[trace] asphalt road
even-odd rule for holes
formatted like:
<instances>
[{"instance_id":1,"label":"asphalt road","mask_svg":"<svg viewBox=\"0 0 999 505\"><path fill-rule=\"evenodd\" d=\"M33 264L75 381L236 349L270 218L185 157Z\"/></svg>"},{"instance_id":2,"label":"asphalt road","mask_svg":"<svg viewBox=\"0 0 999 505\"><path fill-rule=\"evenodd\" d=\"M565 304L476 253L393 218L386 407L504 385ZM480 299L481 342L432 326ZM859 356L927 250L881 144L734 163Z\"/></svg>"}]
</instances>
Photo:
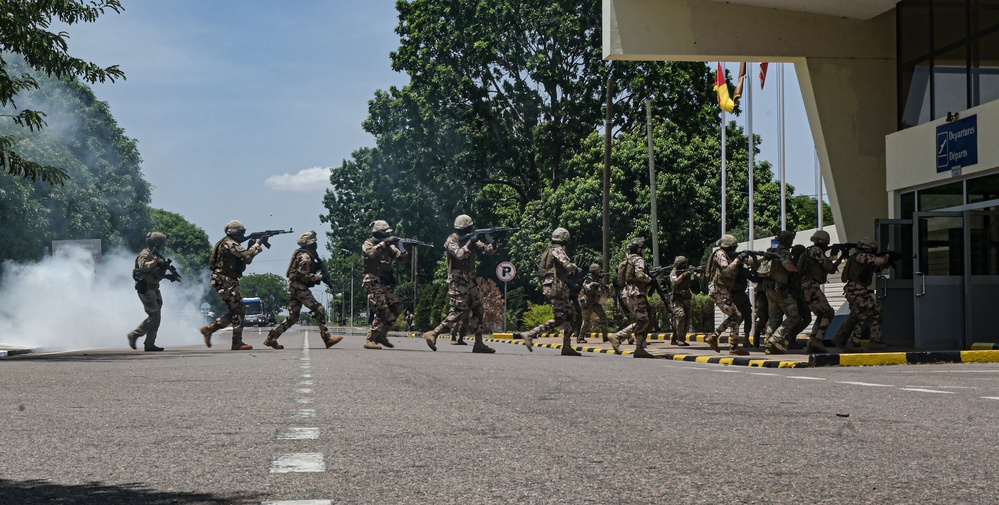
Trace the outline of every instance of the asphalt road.
<instances>
[{"instance_id":1,"label":"asphalt road","mask_svg":"<svg viewBox=\"0 0 999 505\"><path fill-rule=\"evenodd\" d=\"M592 354L577 358L561 357L557 351L496 343L497 354L483 356L441 341L435 354L419 339L393 338L396 349L364 350L359 334L325 350L315 329L308 332L290 332L281 338L285 350L230 351L219 337L214 348L171 348L169 336L161 336L162 354L123 349L28 355L0 359L0 503L37 504L295 503L561 503L919 503L993 504L999 501L994 462L999 454L999 434L994 424L999 403L999 366L992 364L796 369L760 369ZM246 341L258 347L264 335L251 331Z\"/></svg>"}]
</instances>

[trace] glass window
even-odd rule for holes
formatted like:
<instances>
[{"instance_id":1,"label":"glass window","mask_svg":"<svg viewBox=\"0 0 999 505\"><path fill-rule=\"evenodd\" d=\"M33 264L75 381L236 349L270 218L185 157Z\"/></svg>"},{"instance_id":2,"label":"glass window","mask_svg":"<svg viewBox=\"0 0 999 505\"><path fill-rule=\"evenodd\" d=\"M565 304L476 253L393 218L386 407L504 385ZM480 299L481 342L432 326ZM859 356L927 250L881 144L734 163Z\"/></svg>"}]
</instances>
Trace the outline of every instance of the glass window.
<instances>
[{"instance_id":1,"label":"glass window","mask_svg":"<svg viewBox=\"0 0 999 505\"><path fill-rule=\"evenodd\" d=\"M964 201L963 192L963 181L959 181L931 188L924 189L917 192L918 200L918 209L922 212L952 208L962 206Z\"/></svg>"},{"instance_id":2,"label":"glass window","mask_svg":"<svg viewBox=\"0 0 999 505\"><path fill-rule=\"evenodd\" d=\"M963 45L955 49L941 54L934 59L933 74L933 119L945 118L948 112L959 112L969 108L968 91L967 47Z\"/></svg>"},{"instance_id":3,"label":"glass window","mask_svg":"<svg viewBox=\"0 0 999 505\"><path fill-rule=\"evenodd\" d=\"M907 193L903 193L900 198L901 209L900 216L901 219L912 219L913 214L916 210L916 192L909 192Z\"/></svg>"},{"instance_id":4,"label":"glass window","mask_svg":"<svg viewBox=\"0 0 999 505\"><path fill-rule=\"evenodd\" d=\"M988 176L967 180L967 203L971 204L993 200L999 200L999 174L994 174Z\"/></svg>"},{"instance_id":5,"label":"glass window","mask_svg":"<svg viewBox=\"0 0 999 505\"><path fill-rule=\"evenodd\" d=\"M977 34L999 27L999 0L972 0L972 14L971 19L973 32Z\"/></svg>"},{"instance_id":6,"label":"glass window","mask_svg":"<svg viewBox=\"0 0 999 505\"><path fill-rule=\"evenodd\" d=\"M927 58L930 53L930 9L928 0L912 0L898 4L897 10L898 60L899 65L910 65L915 61Z\"/></svg>"},{"instance_id":7,"label":"glass window","mask_svg":"<svg viewBox=\"0 0 999 505\"><path fill-rule=\"evenodd\" d=\"M900 124L900 128L906 128L928 122L930 118L929 60L919 63L915 68L904 72L900 77L903 89L900 96L905 96Z\"/></svg>"},{"instance_id":8,"label":"glass window","mask_svg":"<svg viewBox=\"0 0 999 505\"><path fill-rule=\"evenodd\" d=\"M968 37L967 0L933 0L932 5L933 47L934 53L951 49L956 44L964 45Z\"/></svg>"},{"instance_id":9,"label":"glass window","mask_svg":"<svg viewBox=\"0 0 999 505\"><path fill-rule=\"evenodd\" d=\"M978 105L999 99L999 30L995 30L973 41L972 46L973 55L972 62L972 105Z\"/></svg>"}]
</instances>

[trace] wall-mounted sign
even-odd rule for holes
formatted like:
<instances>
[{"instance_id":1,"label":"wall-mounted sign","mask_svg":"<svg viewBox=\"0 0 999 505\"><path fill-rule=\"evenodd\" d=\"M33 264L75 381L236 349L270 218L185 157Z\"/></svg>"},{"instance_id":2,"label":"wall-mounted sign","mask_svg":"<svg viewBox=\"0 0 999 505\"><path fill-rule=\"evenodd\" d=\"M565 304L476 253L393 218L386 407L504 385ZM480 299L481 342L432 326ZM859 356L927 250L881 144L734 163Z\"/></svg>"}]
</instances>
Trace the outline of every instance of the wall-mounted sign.
<instances>
[{"instance_id":1,"label":"wall-mounted sign","mask_svg":"<svg viewBox=\"0 0 999 505\"><path fill-rule=\"evenodd\" d=\"M951 171L960 176L961 168L978 164L978 138L977 115L973 115L969 117L941 124L936 129L936 161L937 173Z\"/></svg>"}]
</instances>

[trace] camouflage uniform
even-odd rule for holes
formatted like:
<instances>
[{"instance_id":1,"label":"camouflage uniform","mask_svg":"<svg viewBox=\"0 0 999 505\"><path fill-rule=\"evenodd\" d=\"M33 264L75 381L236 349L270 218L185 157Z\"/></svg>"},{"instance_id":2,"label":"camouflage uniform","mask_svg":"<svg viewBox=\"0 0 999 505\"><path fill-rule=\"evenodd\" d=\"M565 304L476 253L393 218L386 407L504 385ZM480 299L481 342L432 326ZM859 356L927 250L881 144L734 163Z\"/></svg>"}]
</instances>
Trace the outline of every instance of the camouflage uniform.
<instances>
[{"instance_id":1,"label":"camouflage uniform","mask_svg":"<svg viewBox=\"0 0 999 505\"><path fill-rule=\"evenodd\" d=\"M631 250L622 265L623 271L619 278L624 285L620 292L620 299L630 315L632 323L614 334L612 341L616 348L615 340L619 342L624 339L628 338L629 334L634 335L636 347L634 357L651 357L652 355L646 351L647 341L647 332L650 325L650 306L647 296L648 289L652 279L648 273L648 266L640 250ZM641 249L644 249L644 241L641 241Z\"/></svg>"},{"instance_id":2,"label":"camouflage uniform","mask_svg":"<svg viewBox=\"0 0 999 505\"><path fill-rule=\"evenodd\" d=\"M686 258L678 257L674 262L674 267L671 271L669 277L671 293L669 298L670 308L675 322L675 326L671 335L671 344L681 346L688 346L686 339L687 332L691 324L692 302L691 286L693 281L701 276L697 272L686 272L687 264Z\"/></svg>"},{"instance_id":3,"label":"camouflage uniform","mask_svg":"<svg viewBox=\"0 0 999 505\"><path fill-rule=\"evenodd\" d=\"M539 267L539 274L542 278L542 292L552 306L554 319L549 320L526 332L522 336L527 342L538 335L554 328L561 328L563 336L562 355L579 355L571 346L571 339L574 332L572 324L574 309L569 295L568 276L576 272L578 268L570 259L562 243L553 243L543 254Z\"/></svg>"},{"instance_id":4,"label":"camouflage uniform","mask_svg":"<svg viewBox=\"0 0 999 505\"><path fill-rule=\"evenodd\" d=\"M128 334L129 345L135 350L137 338L145 335L144 344L144 351L162 351L163 349L155 345L158 330L161 320L161 311L163 302L160 290L160 282L167 277L166 261L150 238L146 238L150 245L142 250L136 259L132 277L136 280L135 287L147 317L138 327ZM165 244L166 236L155 232L150 233L149 237L156 235L160 236Z\"/></svg>"},{"instance_id":5,"label":"camouflage uniform","mask_svg":"<svg viewBox=\"0 0 999 505\"><path fill-rule=\"evenodd\" d=\"M578 301L580 306L582 322L581 322L579 338L585 338L590 335L591 321L595 315L598 320L598 327L604 340L606 340L607 336L608 319L604 308L601 302L601 293L608 288L602 283L598 272L598 275L589 274L585 277L578 297Z\"/></svg>"},{"instance_id":6,"label":"camouflage uniform","mask_svg":"<svg viewBox=\"0 0 999 505\"><path fill-rule=\"evenodd\" d=\"M763 278L754 283L754 290L753 299L754 303L753 322L753 345L759 348L761 337L764 333L769 321L769 311L765 287L763 283Z\"/></svg>"},{"instance_id":7,"label":"camouflage uniform","mask_svg":"<svg viewBox=\"0 0 999 505\"><path fill-rule=\"evenodd\" d=\"M821 342L824 338L829 325L834 317L835 313L822 290L822 286L827 280L828 275L837 271L837 265L825 254L825 250L818 245L811 245L806 251L799 263L802 277L801 284L803 295L809 309L815 316L815 323L813 327L811 338Z\"/></svg>"},{"instance_id":8,"label":"camouflage uniform","mask_svg":"<svg viewBox=\"0 0 999 505\"><path fill-rule=\"evenodd\" d=\"M388 239L377 242L375 238L368 238L362 246L363 264L363 273L362 286L365 290L374 314L374 318L369 329L364 348L380 349L379 344L389 347L394 347L387 339L387 334L400 314L404 312L405 308L387 281L391 273L391 265L393 261L403 261L408 255L400 250Z\"/></svg>"},{"instance_id":9,"label":"camouflage uniform","mask_svg":"<svg viewBox=\"0 0 999 505\"><path fill-rule=\"evenodd\" d=\"M467 242L463 245L459 242L459 233L452 233L445 241L444 247L448 255L448 293L450 300L451 310L444 320L434 329L423 334L425 339L430 347L436 351L436 339L438 335L449 332L465 314L469 315L467 329L474 334L476 339L472 352L493 352L482 341L482 334L486 331L483 321L484 309L475 280L474 271L477 254L491 255L496 253L497 245L476 240Z\"/></svg>"},{"instance_id":10,"label":"camouflage uniform","mask_svg":"<svg viewBox=\"0 0 999 505\"><path fill-rule=\"evenodd\" d=\"M780 354L786 352L785 340L791 332L801 321L798 311L798 303L795 299L790 285L792 272L797 271L792 259L790 250L787 245L789 238L770 251L780 257L771 261L771 270L769 276L763 283L768 301L769 319L765 342L766 354Z\"/></svg>"},{"instance_id":11,"label":"camouflage uniform","mask_svg":"<svg viewBox=\"0 0 999 505\"><path fill-rule=\"evenodd\" d=\"M322 304L315 299L309 287L317 285L323 278L318 265L320 259L313 249L303 247L296 250L293 254L286 274L289 280L288 285L290 300L288 308L289 315L281 324L270 331L263 345L279 349L284 347L276 342L280 336L299 320L303 305L309 308L319 328L321 337L327 349L340 341L344 337L331 337L326 321L326 311ZM312 244L315 245L315 235L312 231ZM299 245L304 245L300 239ZM305 233L303 238L309 234Z\"/></svg>"},{"instance_id":12,"label":"camouflage uniform","mask_svg":"<svg viewBox=\"0 0 999 505\"><path fill-rule=\"evenodd\" d=\"M868 349L875 350L889 347L881 341L881 326L883 319L882 310L868 289L876 274L888 266L890 258L886 255L876 255L873 251L873 242L872 247L859 249L848 259L843 271L844 293L851 310L849 317L843 324L843 328L852 328L848 341L844 342L845 336L837 334L835 341L836 345L850 352L859 347L860 338L866 326L869 330L871 342Z\"/></svg>"},{"instance_id":13,"label":"camouflage uniform","mask_svg":"<svg viewBox=\"0 0 999 505\"><path fill-rule=\"evenodd\" d=\"M720 352L718 341L719 337L728 328L730 332L730 354L743 355L748 353L739 348L739 327L742 323L742 315L732 296L732 292L742 262L735 254L736 238L727 235L722 238L732 245L729 249L720 247L713 252L709 261L707 272L709 280L709 296L726 317L708 338L707 342L716 352ZM720 239L719 246L724 243Z\"/></svg>"},{"instance_id":14,"label":"camouflage uniform","mask_svg":"<svg viewBox=\"0 0 999 505\"><path fill-rule=\"evenodd\" d=\"M744 266L739 268L731 293L732 299L739 311L742 320L743 330L746 341L746 346L750 344L749 340L751 335L753 320L753 308L748 292L749 276L747 270Z\"/></svg>"},{"instance_id":15,"label":"camouflage uniform","mask_svg":"<svg viewBox=\"0 0 999 505\"><path fill-rule=\"evenodd\" d=\"M211 284L216 290L229 310L226 314L218 318L200 330L205 338L206 345L210 345L210 335L232 323L232 350L248 350L253 348L242 342L242 338L245 310L239 288L239 279L242 275L246 265L250 264L255 256L262 252L262 246L258 243L244 249L236 239L228 236L218 242L214 247L210 262L212 270L211 279Z\"/></svg>"}]
</instances>

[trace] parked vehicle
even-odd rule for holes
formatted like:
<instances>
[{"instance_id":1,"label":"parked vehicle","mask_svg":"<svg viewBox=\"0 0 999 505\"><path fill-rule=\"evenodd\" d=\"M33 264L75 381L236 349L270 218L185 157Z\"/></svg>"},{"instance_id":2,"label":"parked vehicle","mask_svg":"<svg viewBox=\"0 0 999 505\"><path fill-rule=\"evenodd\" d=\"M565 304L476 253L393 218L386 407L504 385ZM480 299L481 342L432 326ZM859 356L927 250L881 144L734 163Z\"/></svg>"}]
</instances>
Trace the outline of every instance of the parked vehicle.
<instances>
[{"instance_id":1,"label":"parked vehicle","mask_svg":"<svg viewBox=\"0 0 999 505\"><path fill-rule=\"evenodd\" d=\"M267 326L272 324L272 317L266 312L264 304L260 298L256 297L242 299L245 309L244 326Z\"/></svg>"}]
</instances>

